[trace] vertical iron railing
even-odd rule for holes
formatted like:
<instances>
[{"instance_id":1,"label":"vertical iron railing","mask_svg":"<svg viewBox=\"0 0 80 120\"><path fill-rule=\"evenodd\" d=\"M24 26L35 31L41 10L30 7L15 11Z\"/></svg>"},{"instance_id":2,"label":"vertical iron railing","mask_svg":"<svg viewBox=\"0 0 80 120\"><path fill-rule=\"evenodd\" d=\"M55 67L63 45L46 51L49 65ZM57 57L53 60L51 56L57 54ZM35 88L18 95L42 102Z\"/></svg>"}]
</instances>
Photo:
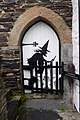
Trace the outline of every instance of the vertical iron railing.
<instances>
[{"instance_id":1,"label":"vertical iron railing","mask_svg":"<svg viewBox=\"0 0 80 120\"><path fill-rule=\"evenodd\" d=\"M48 88L48 77L47 74L48 76L47 69L48 71L47 66L47 62L45 60L45 74L46 86L46 91Z\"/></svg>"},{"instance_id":2,"label":"vertical iron railing","mask_svg":"<svg viewBox=\"0 0 80 120\"><path fill-rule=\"evenodd\" d=\"M51 67L50 70L51 82L51 93L53 89L53 71L52 64L52 60L50 66Z\"/></svg>"},{"instance_id":3,"label":"vertical iron railing","mask_svg":"<svg viewBox=\"0 0 80 120\"><path fill-rule=\"evenodd\" d=\"M30 73L31 78L32 80L33 78L33 70L31 68ZM31 87L32 92L33 92L33 79L32 81L32 83L30 87Z\"/></svg>"},{"instance_id":4,"label":"vertical iron railing","mask_svg":"<svg viewBox=\"0 0 80 120\"><path fill-rule=\"evenodd\" d=\"M56 62L56 94L58 94L58 62Z\"/></svg>"},{"instance_id":5,"label":"vertical iron railing","mask_svg":"<svg viewBox=\"0 0 80 120\"><path fill-rule=\"evenodd\" d=\"M41 91L43 91L43 86L42 77L42 73L40 73L40 77L41 85L40 85L41 87Z\"/></svg>"},{"instance_id":6,"label":"vertical iron railing","mask_svg":"<svg viewBox=\"0 0 80 120\"><path fill-rule=\"evenodd\" d=\"M38 69L37 66L37 62L36 60L35 72L35 76L36 78L37 80L38 79L37 70ZM36 88L36 92L38 92L38 81L36 80Z\"/></svg>"},{"instance_id":7,"label":"vertical iron railing","mask_svg":"<svg viewBox=\"0 0 80 120\"><path fill-rule=\"evenodd\" d=\"M57 95L60 91L61 95L63 95L64 87L64 65L63 61L62 64L59 66L57 61L55 66L53 66L53 62L51 61L50 63L46 61L44 61L44 65L39 66L37 62L36 61L36 65L31 68L34 68L35 72L35 75L33 73L33 69L30 68L30 75L32 79L32 87L30 88L32 91L33 92L44 92L49 93L47 92L53 93L55 91ZM46 87L43 87L43 73L38 71L40 69L38 68L43 69L44 69L45 75L44 76L45 80L44 78L45 85L44 86ZM54 89L53 84L54 81L53 81L55 79L55 82L56 84ZM33 76L35 76L36 82L35 80L35 87L34 84L33 78L35 78ZM24 85L26 90L28 88L30 87L28 85L26 88L26 85ZM25 70L30 66L25 66L24 68ZM56 75L52 72L54 72L55 69L56 71ZM39 79L40 83L39 85L38 81ZM50 73L50 76L47 75ZM56 79L54 78L56 77Z\"/></svg>"}]
</instances>

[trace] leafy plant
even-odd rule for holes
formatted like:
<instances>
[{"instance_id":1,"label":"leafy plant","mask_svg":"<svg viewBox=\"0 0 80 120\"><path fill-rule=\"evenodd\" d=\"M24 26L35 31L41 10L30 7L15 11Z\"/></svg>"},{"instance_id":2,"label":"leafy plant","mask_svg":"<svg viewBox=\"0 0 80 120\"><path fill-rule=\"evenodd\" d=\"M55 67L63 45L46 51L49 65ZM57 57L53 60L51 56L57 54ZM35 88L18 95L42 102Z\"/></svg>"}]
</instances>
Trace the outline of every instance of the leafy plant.
<instances>
[{"instance_id":1,"label":"leafy plant","mask_svg":"<svg viewBox=\"0 0 80 120\"><path fill-rule=\"evenodd\" d=\"M21 95L20 104L18 108L18 114L20 114L22 110L23 106L23 104L26 100L26 96L23 94Z\"/></svg>"},{"instance_id":2,"label":"leafy plant","mask_svg":"<svg viewBox=\"0 0 80 120\"><path fill-rule=\"evenodd\" d=\"M61 108L61 112L66 112L67 109L66 108L62 103Z\"/></svg>"},{"instance_id":3,"label":"leafy plant","mask_svg":"<svg viewBox=\"0 0 80 120\"><path fill-rule=\"evenodd\" d=\"M21 104L22 104L26 101L26 97L23 93L21 96Z\"/></svg>"}]
</instances>

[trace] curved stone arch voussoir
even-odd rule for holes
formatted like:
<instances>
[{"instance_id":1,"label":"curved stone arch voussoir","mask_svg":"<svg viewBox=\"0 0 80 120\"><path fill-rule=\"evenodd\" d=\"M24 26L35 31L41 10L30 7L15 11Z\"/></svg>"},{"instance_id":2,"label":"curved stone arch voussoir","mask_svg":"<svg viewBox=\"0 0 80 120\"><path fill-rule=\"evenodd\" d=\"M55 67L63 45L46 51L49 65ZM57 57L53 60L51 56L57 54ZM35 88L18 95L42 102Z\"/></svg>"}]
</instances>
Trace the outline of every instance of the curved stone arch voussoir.
<instances>
[{"instance_id":1,"label":"curved stone arch voussoir","mask_svg":"<svg viewBox=\"0 0 80 120\"><path fill-rule=\"evenodd\" d=\"M10 46L16 46L20 45L22 37L25 32L31 25L39 20L41 20L41 19L45 21L43 22L46 22L54 28L59 36L61 44L67 43L70 44L72 43L72 36L70 28L66 25L65 21L57 14L51 10L44 7L40 7L36 6L31 8L25 12L19 17L15 23L15 24L10 34L9 45Z\"/></svg>"}]
</instances>

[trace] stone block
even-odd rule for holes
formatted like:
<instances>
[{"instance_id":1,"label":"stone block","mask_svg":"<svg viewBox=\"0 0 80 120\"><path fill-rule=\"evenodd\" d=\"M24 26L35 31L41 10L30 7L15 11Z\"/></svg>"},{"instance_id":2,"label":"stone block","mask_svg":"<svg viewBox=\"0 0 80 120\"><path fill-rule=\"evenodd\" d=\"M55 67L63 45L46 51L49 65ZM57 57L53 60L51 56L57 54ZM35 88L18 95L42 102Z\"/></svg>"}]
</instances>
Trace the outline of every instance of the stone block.
<instances>
[{"instance_id":1,"label":"stone block","mask_svg":"<svg viewBox=\"0 0 80 120\"><path fill-rule=\"evenodd\" d=\"M11 69L19 69L20 65L20 63L18 61L14 60L10 60L6 61L7 60L3 61L2 62L2 67L8 68Z\"/></svg>"},{"instance_id":2,"label":"stone block","mask_svg":"<svg viewBox=\"0 0 80 120\"><path fill-rule=\"evenodd\" d=\"M9 8L4 8L4 11L7 12L15 12L15 9L11 7Z\"/></svg>"},{"instance_id":3,"label":"stone block","mask_svg":"<svg viewBox=\"0 0 80 120\"><path fill-rule=\"evenodd\" d=\"M0 22L10 22L14 21L13 18L9 17L5 17L7 18L0 18Z\"/></svg>"},{"instance_id":4,"label":"stone block","mask_svg":"<svg viewBox=\"0 0 80 120\"><path fill-rule=\"evenodd\" d=\"M68 64L73 63L73 46L69 44L64 44L61 49L61 61L63 61L65 65L64 68L65 66L65 70L67 70L67 68Z\"/></svg>"},{"instance_id":5,"label":"stone block","mask_svg":"<svg viewBox=\"0 0 80 120\"><path fill-rule=\"evenodd\" d=\"M0 33L0 42L7 42L7 38L5 34L4 33Z\"/></svg>"},{"instance_id":6,"label":"stone block","mask_svg":"<svg viewBox=\"0 0 80 120\"><path fill-rule=\"evenodd\" d=\"M5 22L7 23L3 22L3 24L1 21L0 25L3 25L4 27L4 29L8 29L8 30L12 28L13 28L13 23L11 22Z\"/></svg>"},{"instance_id":7,"label":"stone block","mask_svg":"<svg viewBox=\"0 0 80 120\"><path fill-rule=\"evenodd\" d=\"M4 2L8 4L15 3L15 0L3 0Z\"/></svg>"},{"instance_id":8,"label":"stone block","mask_svg":"<svg viewBox=\"0 0 80 120\"><path fill-rule=\"evenodd\" d=\"M20 12L21 13L25 11L25 9L23 8L16 8L16 12Z\"/></svg>"},{"instance_id":9,"label":"stone block","mask_svg":"<svg viewBox=\"0 0 80 120\"><path fill-rule=\"evenodd\" d=\"M18 90L18 86L17 83L13 83L15 82L11 83L7 83L5 84L6 86L6 88L11 88L9 89L13 88L15 91L16 87Z\"/></svg>"},{"instance_id":10,"label":"stone block","mask_svg":"<svg viewBox=\"0 0 80 120\"><path fill-rule=\"evenodd\" d=\"M10 77L15 75L12 73L7 73L7 75L5 76Z\"/></svg>"},{"instance_id":11,"label":"stone block","mask_svg":"<svg viewBox=\"0 0 80 120\"><path fill-rule=\"evenodd\" d=\"M10 32L10 30L8 29L0 29L0 32Z\"/></svg>"},{"instance_id":12,"label":"stone block","mask_svg":"<svg viewBox=\"0 0 80 120\"><path fill-rule=\"evenodd\" d=\"M2 42L1 44L0 42L0 47L1 47L4 46L2 47L8 46L8 44L4 42Z\"/></svg>"}]
</instances>

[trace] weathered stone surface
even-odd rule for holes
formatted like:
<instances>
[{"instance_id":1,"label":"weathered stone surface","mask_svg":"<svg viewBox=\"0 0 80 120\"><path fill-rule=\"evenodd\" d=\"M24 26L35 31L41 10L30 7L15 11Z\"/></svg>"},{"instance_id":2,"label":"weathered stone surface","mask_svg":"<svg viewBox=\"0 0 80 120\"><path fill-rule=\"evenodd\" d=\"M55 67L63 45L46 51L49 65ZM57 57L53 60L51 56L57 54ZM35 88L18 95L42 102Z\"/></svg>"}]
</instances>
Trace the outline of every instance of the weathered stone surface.
<instances>
[{"instance_id":1,"label":"weathered stone surface","mask_svg":"<svg viewBox=\"0 0 80 120\"><path fill-rule=\"evenodd\" d=\"M14 60L14 64L15 62L15 61L20 59L20 52L19 51L15 49L14 50L12 49L8 49L6 48L2 50L2 55L5 57L3 58L7 58L6 60L7 62L7 59L10 60Z\"/></svg>"},{"instance_id":2,"label":"weathered stone surface","mask_svg":"<svg viewBox=\"0 0 80 120\"><path fill-rule=\"evenodd\" d=\"M5 46L3 47L8 46L7 43L3 42L0 42L0 47Z\"/></svg>"},{"instance_id":3,"label":"weathered stone surface","mask_svg":"<svg viewBox=\"0 0 80 120\"><path fill-rule=\"evenodd\" d=\"M18 45L21 40L22 37L25 30L29 29L28 28L32 23L37 21L42 18L43 19L47 20L47 22L48 20L50 24L51 22L51 25L54 29L57 29L59 37L60 37L61 43L61 44L66 43L71 43L72 37L71 31L65 23L63 19L55 13L52 11L43 7L36 7L38 6L34 7L28 10L21 16L20 17L16 22L14 27L10 34L9 46L10 45ZM13 40L15 39L16 41ZM27 18L27 22L26 20ZM55 28L54 27L55 25Z\"/></svg>"},{"instance_id":4,"label":"weathered stone surface","mask_svg":"<svg viewBox=\"0 0 80 120\"><path fill-rule=\"evenodd\" d=\"M23 8L18 7L20 8L16 8L16 12L20 12L21 13L25 11L25 9Z\"/></svg>"},{"instance_id":5,"label":"weathered stone surface","mask_svg":"<svg viewBox=\"0 0 80 120\"><path fill-rule=\"evenodd\" d=\"M63 46L62 44L61 53L61 60L64 61L64 67L65 71L68 71L68 66L67 68L68 64L74 63L73 62L73 58L72 54L73 50L73 46L69 44L64 44Z\"/></svg>"},{"instance_id":6,"label":"weathered stone surface","mask_svg":"<svg viewBox=\"0 0 80 120\"><path fill-rule=\"evenodd\" d=\"M7 88L14 88L14 89L18 87L20 85L18 85L20 82L20 61L18 60L3 60L2 63L2 69L3 67L2 76L4 77L4 81ZM11 55L11 53L8 52L10 51L7 51L8 57L10 53ZM17 50L16 50L17 52L19 51ZM8 53L9 53L9 54L8 55Z\"/></svg>"},{"instance_id":7,"label":"weathered stone surface","mask_svg":"<svg viewBox=\"0 0 80 120\"><path fill-rule=\"evenodd\" d=\"M7 77L14 76L14 74L12 73L7 73Z\"/></svg>"},{"instance_id":8,"label":"weathered stone surface","mask_svg":"<svg viewBox=\"0 0 80 120\"><path fill-rule=\"evenodd\" d=\"M0 33L0 42L7 42L7 38L5 34L4 33Z\"/></svg>"},{"instance_id":9,"label":"weathered stone surface","mask_svg":"<svg viewBox=\"0 0 80 120\"><path fill-rule=\"evenodd\" d=\"M24 27L27 29L28 26L26 27L26 20L27 22L27 23L38 17L38 16L44 18L48 20L47 22L50 22L51 26L55 27L55 30L58 31L60 38L61 41L63 41L62 44L64 43L68 43L71 44L71 39L72 41L71 35L72 37L70 29L72 28L72 5L71 0L0 0L0 49L3 48L0 51L0 55L2 55L2 63L3 73L2 73L4 80L1 82L0 80L0 91L3 91L1 95L5 98L4 95L4 88L3 81L5 81L6 85L6 87L11 88L20 88L21 75L20 66L20 45L18 41L20 40L21 34L22 36L25 30ZM67 49L66 51L64 46L63 49L65 50L63 50L66 55L63 55L63 51L62 54L62 60L67 61L67 57L69 63L72 59L69 54L70 51L71 53L71 49ZM24 12L26 11L28 12L24 13L24 20L20 17L21 19L17 21L17 25L15 29L13 30L12 30L15 24L16 24L15 22L19 16L23 16L23 12ZM1 113L0 118L1 120L5 119L4 116L6 116L6 111L3 106L2 115ZM30 14L29 13L27 10L32 7L33 7L36 6L38 7L35 7L35 10L32 10ZM11 37L10 32L13 31L12 35L13 33L12 37ZM17 42L17 44L15 46L14 44L16 40ZM41 10L36 9L36 8L40 8ZM48 12L51 10L52 10L52 12ZM9 46L9 43L10 43L11 46ZM68 54L65 52L68 51ZM1 101L0 101L1 104L3 102ZM3 105L4 104L6 106L4 101ZM54 17L52 17L53 15L54 13ZM10 41L9 41L9 37L10 37ZM49 10L45 9L48 8ZM34 22L36 21L35 19ZM26 18L27 16L27 20ZM13 44L14 46L12 46ZM42 8L43 7L45 8ZM21 30L22 29L24 30Z\"/></svg>"},{"instance_id":10,"label":"weathered stone surface","mask_svg":"<svg viewBox=\"0 0 80 120\"><path fill-rule=\"evenodd\" d=\"M4 2L8 4L13 3L16 1L14 0L3 0Z\"/></svg>"},{"instance_id":11,"label":"weathered stone surface","mask_svg":"<svg viewBox=\"0 0 80 120\"><path fill-rule=\"evenodd\" d=\"M72 21L72 5L71 0L46 0L48 1L44 0L1 0L0 7L1 14L0 15L0 26L4 28L1 28L0 30L3 33L0 34L3 34L4 31L5 33L5 39L3 36L3 41L1 38L0 41L0 47L4 46L1 54L2 54L4 62L3 60L2 64L4 72L4 77L8 76L7 75L7 73L13 74L15 74L17 76L17 80L19 80L20 76L20 53L19 49L16 49L16 47L18 48L20 47L16 45L15 46L11 46L16 42L14 41L17 41L18 45L20 45L18 41L20 37L18 37L22 35L22 34L25 30L24 28L23 30L23 24L25 24L26 27L26 16L27 16L27 23L31 21L28 19L34 19L33 16L36 18L38 15L42 17L43 18L48 19L49 22L50 20L51 26L55 27L51 23L56 24L54 25L59 27L55 28L58 32L60 37L60 40L64 42L65 43L71 43L71 32L68 27L63 27L68 25L71 29L72 25L71 23ZM28 12L24 13L24 18L25 20L21 19L17 23L17 24L20 23L16 28L17 29L13 30L14 24L17 19L24 11L26 11ZM34 8L36 9L34 10L32 10L30 14L27 10L32 7L35 7L33 6L38 6ZM12 34L13 34L9 42L9 36L11 31L11 30L14 32L10 34ZM23 31L19 33L19 29L21 29L22 27ZM40 8L41 10L42 11L37 10L36 8ZM7 63L4 61L8 60L8 62ZM54 17L52 19L52 17L54 13ZM10 45L12 45L8 47L10 41ZM15 62L13 62L9 61L12 60ZM52 10L52 12L48 12L51 10ZM45 7L43 8L41 9L41 7ZM49 10L45 9L48 8ZM68 24L66 25L66 22ZM63 24L65 23L65 25ZM16 38L17 36L17 40ZM16 60L16 63L15 61Z\"/></svg>"},{"instance_id":12,"label":"weathered stone surface","mask_svg":"<svg viewBox=\"0 0 80 120\"><path fill-rule=\"evenodd\" d=\"M8 17L4 18L0 18L0 22L12 22L13 20L14 19L10 17L6 18Z\"/></svg>"},{"instance_id":13,"label":"weathered stone surface","mask_svg":"<svg viewBox=\"0 0 80 120\"><path fill-rule=\"evenodd\" d=\"M0 65L0 120L7 120L7 106L6 97L6 93L3 81L2 77L1 64ZM1 62L1 56L0 58L0 64Z\"/></svg>"},{"instance_id":14,"label":"weathered stone surface","mask_svg":"<svg viewBox=\"0 0 80 120\"><path fill-rule=\"evenodd\" d=\"M9 29L13 28L13 23L11 22L1 22L0 25L1 26L5 27L3 28L6 29L11 30ZM0 28L1 28L1 27L0 26ZM3 32L4 32L4 31L3 30Z\"/></svg>"}]
</instances>

